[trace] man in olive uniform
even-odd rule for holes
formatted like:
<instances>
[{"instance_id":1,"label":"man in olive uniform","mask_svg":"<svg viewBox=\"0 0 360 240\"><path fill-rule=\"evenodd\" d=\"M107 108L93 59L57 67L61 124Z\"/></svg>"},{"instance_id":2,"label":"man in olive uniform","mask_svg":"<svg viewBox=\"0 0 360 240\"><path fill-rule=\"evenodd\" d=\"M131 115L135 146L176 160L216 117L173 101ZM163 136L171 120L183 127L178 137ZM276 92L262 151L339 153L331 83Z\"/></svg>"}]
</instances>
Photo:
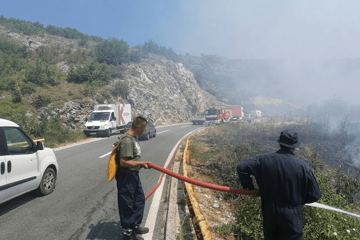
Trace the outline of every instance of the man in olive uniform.
<instances>
[{"instance_id":1,"label":"man in olive uniform","mask_svg":"<svg viewBox=\"0 0 360 240\"><path fill-rule=\"evenodd\" d=\"M118 168L115 177L117 182L118 196L118 205L124 240L140 240L144 239L138 235L141 234L149 233L149 229L145 227L140 227L143 218L145 203L145 197L139 175L140 168L148 169L148 162L141 161L141 151L138 139L138 136L142 134L146 129L147 121L144 117L138 116L133 120L132 128L127 131L121 139L117 149L116 160L118 164Z\"/></svg>"},{"instance_id":2,"label":"man in olive uniform","mask_svg":"<svg viewBox=\"0 0 360 240\"><path fill-rule=\"evenodd\" d=\"M237 168L238 173L242 186L246 189L255 189L250 175L254 176L259 187L262 204L263 226L264 235L266 240L270 240L274 239L279 240L302 239L302 233L303 227L301 206L307 203L316 202L321 196L321 192L317 181L309 164L306 162L297 158L294 153L295 148L299 146L298 136L297 132L289 130L282 131L278 141L280 148L277 152L261 154L240 163Z\"/></svg>"}]
</instances>

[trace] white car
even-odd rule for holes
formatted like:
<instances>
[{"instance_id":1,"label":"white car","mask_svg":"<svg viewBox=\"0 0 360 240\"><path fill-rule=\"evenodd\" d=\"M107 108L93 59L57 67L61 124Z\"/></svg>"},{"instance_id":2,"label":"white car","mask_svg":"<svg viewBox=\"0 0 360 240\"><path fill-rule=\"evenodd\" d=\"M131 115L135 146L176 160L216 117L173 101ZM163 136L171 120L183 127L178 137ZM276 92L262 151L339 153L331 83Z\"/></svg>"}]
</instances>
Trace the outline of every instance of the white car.
<instances>
[{"instance_id":1,"label":"white car","mask_svg":"<svg viewBox=\"0 0 360 240\"><path fill-rule=\"evenodd\" d=\"M54 151L49 148L45 148L41 141L34 142L17 124L11 121L0 118L0 204L11 199L30 191L35 190L41 195L46 195L53 192L58 174L58 163Z\"/></svg>"}]
</instances>

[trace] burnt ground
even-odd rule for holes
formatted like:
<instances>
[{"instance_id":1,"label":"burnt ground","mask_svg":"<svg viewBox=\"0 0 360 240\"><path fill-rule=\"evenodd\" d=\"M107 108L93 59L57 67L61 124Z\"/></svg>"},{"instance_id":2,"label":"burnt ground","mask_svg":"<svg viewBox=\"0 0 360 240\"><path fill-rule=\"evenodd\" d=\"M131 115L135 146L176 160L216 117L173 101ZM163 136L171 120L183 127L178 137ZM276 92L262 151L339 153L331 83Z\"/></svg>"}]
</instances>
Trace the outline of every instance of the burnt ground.
<instances>
[{"instance_id":1,"label":"burnt ground","mask_svg":"<svg viewBox=\"0 0 360 240\"><path fill-rule=\"evenodd\" d=\"M192 153L191 164L187 167L188 175L194 179L209 183L230 187L241 188L236 172L236 167L238 163L254 155L265 152L274 151L278 149L277 139L281 131L285 129L293 129L299 132L299 138L302 143L296 153L298 157L309 162L313 169L325 172L338 169L341 166L347 174L355 175L359 172L359 168L354 165L353 160L359 154L360 146L356 142L356 136L343 132L329 132L320 126L297 122L276 124L264 122L266 123L250 124L246 123L230 124L213 128L208 128L202 132L192 136L193 143L190 149ZM234 202L240 197L234 194L228 194L205 188L195 186L195 194L201 208L201 210L210 228L213 239L236 239L236 233L231 230L229 234L215 230L227 224L231 226L233 231L236 222Z\"/></svg>"}]
</instances>

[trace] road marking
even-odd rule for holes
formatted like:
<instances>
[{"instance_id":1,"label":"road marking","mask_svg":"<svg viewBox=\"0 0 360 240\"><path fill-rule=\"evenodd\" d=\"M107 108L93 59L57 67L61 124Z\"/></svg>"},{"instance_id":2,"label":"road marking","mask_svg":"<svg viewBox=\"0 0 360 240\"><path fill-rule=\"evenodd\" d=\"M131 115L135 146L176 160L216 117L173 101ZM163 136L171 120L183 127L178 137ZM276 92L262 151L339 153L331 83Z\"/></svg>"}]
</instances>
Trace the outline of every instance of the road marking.
<instances>
[{"instance_id":1,"label":"road marking","mask_svg":"<svg viewBox=\"0 0 360 240\"><path fill-rule=\"evenodd\" d=\"M109 152L99 157L100 158L104 158L106 156L110 155L112 151Z\"/></svg>"},{"instance_id":2,"label":"road marking","mask_svg":"<svg viewBox=\"0 0 360 240\"><path fill-rule=\"evenodd\" d=\"M77 146L85 144L96 141L98 141L103 140L108 138L95 138L97 139L88 140L90 141L85 141L80 143L76 143L70 144L66 146L54 148L51 148L55 151L57 151L66 149Z\"/></svg>"},{"instance_id":3,"label":"road marking","mask_svg":"<svg viewBox=\"0 0 360 240\"><path fill-rule=\"evenodd\" d=\"M188 125L184 126L179 127L181 128L189 127L191 125Z\"/></svg>"},{"instance_id":4,"label":"road marking","mask_svg":"<svg viewBox=\"0 0 360 240\"><path fill-rule=\"evenodd\" d=\"M166 130L164 131L156 133L159 134L169 131L170 130Z\"/></svg>"}]
</instances>

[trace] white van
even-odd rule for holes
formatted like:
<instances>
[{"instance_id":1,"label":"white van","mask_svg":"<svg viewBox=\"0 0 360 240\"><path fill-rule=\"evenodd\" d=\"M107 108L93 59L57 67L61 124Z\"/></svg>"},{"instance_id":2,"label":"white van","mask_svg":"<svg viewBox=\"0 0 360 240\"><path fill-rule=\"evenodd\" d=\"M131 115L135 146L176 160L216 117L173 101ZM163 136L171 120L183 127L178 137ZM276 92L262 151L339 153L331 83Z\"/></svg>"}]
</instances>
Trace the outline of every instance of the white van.
<instances>
[{"instance_id":1,"label":"white van","mask_svg":"<svg viewBox=\"0 0 360 240\"><path fill-rule=\"evenodd\" d=\"M58 174L58 163L54 151L49 148L45 148L41 141L34 142L17 124L11 121L0 118L0 204L11 199L30 191L35 190L41 195L46 195L53 192Z\"/></svg>"}]
</instances>

